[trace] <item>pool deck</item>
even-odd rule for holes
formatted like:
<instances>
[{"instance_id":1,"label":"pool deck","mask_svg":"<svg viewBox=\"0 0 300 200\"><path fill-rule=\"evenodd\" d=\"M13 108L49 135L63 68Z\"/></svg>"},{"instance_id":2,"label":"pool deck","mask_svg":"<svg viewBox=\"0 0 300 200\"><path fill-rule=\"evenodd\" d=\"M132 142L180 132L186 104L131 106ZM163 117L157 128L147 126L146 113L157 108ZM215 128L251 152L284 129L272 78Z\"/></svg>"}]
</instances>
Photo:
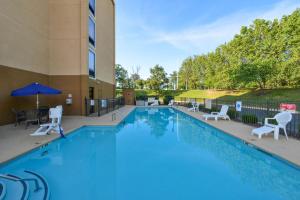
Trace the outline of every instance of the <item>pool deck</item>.
<instances>
[{"instance_id":1,"label":"pool deck","mask_svg":"<svg viewBox=\"0 0 300 200\"><path fill-rule=\"evenodd\" d=\"M262 140L257 138L259 137L250 135L252 129L255 127L238 122L233 121L217 120L219 121L211 120L206 120L201 116L206 113L198 112L193 112L189 111L184 107L179 106L174 108L179 110L202 121L219 129L230 135L231 135L257 147L267 152L280 157L300 167L300 140L295 139L290 137L288 142L283 135L280 135L279 140L274 140L273 135L271 134L267 136L262 136Z\"/></svg>"},{"instance_id":2,"label":"pool deck","mask_svg":"<svg viewBox=\"0 0 300 200\"><path fill-rule=\"evenodd\" d=\"M35 131L39 127L36 125L32 125L25 129L25 125L21 124L20 126L15 127L13 123L8 125L0 126L0 165L17 157L27 152L39 147L52 141L60 137L58 134L54 133L44 136L35 136L35 137L28 135ZM93 126L100 126L98 125L107 126L111 126L116 125L122 121L135 107L133 106L125 106L117 110L104 115L100 117L71 116L64 116L62 120L62 126L66 135L76 129L86 125ZM112 113L116 113L115 114L116 119L112 120Z\"/></svg>"},{"instance_id":3,"label":"pool deck","mask_svg":"<svg viewBox=\"0 0 300 200\"><path fill-rule=\"evenodd\" d=\"M179 110L221 130L228 134L241 139L265 151L278 156L300 166L300 140L290 138L287 142L283 136L281 136L278 141L274 140L272 135L263 137L262 139L259 139L255 136L251 136L250 133L253 128L252 126L246 125L238 122L219 120L220 121L210 120L206 121L202 118L203 112L191 112L187 110L187 108L178 106L174 108ZM30 126L26 130L23 125L15 127L12 123L4 126L0 126L0 164L3 164L25 153L59 138L59 135L53 133L49 135L45 136L32 137L29 134L34 132L39 126ZM124 106L124 107L100 117L69 116L64 116L62 125L66 134L67 134L76 129L87 125L94 126L109 126L116 125L122 121L130 112L134 110L135 106ZM116 119L112 121L112 113L115 113Z\"/></svg>"}]
</instances>

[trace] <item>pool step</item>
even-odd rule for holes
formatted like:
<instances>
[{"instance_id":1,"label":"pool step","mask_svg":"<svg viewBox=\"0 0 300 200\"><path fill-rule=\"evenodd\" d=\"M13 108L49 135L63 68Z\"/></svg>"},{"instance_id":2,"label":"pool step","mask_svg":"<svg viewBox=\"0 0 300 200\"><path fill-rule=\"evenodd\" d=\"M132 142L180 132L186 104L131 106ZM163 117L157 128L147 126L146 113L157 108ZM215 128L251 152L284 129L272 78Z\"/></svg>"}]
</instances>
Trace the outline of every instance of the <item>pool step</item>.
<instances>
[{"instance_id":1,"label":"pool step","mask_svg":"<svg viewBox=\"0 0 300 200\"><path fill-rule=\"evenodd\" d=\"M6 194L6 186L1 180L0 183L0 200L4 200L4 198Z\"/></svg>"},{"instance_id":2,"label":"pool step","mask_svg":"<svg viewBox=\"0 0 300 200\"><path fill-rule=\"evenodd\" d=\"M1 174L0 177L1 182L4 183L6 190L3 199L6 200L27 200L29 195L29 187L27 183L18 177L17 176L5 175Z\"/></svg>"},{"instance_id":3,"label":"pool step","mask_svg":"<svg viewBox=\"0 0 300 200\"><path fill-rule=\"evenodd\" d=\"M4 185L5 190L1 190L4 192L3 195L3 199L0 198L0 199L1 200L49 200L50 198L50 192L47 181L40 175L36 173L31 171L26 170L24 171L19 172L12 174L0 174L0 184L2 181L2 185ZM2 193L0 191L0 196L1 198Z\"/></svg>"}]
</instances>

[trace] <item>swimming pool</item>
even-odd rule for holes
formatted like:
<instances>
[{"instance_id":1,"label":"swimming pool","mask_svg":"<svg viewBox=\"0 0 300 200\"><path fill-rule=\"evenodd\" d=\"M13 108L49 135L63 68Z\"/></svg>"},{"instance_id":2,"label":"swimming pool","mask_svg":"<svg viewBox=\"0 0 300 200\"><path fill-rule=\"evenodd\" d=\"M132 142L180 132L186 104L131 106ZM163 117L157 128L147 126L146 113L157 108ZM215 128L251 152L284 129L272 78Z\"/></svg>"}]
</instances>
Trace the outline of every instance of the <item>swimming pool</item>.
<instances>
[{"instance_id":1,"label":"swimming pool","mask_svg":"<svg viewBox=\"0 0 300 200\"><path fill-rule=\"evenodd\" d=\"M119 126L103 127L83 127L75 131L64 139L57 140L40 149L27 154L9 163L0 169L0 173L17 173L24 170L29 170L40 173L48 182L51 193L51 199L58 200L68 199L77 200L91 199L116 200L137 200L170 199L174 200L223 199L300 199L300 169L294 166L245 144L240 140L230 136L181 112L168 108L136 108Z\"/></svg>"}]
</instances>

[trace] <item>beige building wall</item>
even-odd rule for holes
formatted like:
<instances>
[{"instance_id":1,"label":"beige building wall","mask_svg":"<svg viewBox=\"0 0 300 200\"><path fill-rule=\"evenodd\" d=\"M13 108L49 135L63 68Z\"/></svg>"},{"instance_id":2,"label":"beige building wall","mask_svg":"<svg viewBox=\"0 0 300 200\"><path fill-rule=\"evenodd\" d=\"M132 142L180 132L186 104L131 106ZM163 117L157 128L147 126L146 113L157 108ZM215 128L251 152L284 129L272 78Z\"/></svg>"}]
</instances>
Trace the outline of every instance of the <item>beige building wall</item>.
<instances>
[{"instance_id":1,"label":"beige building wall","mask_svg":"<svg viewBox=\"0 0 300 200\"><path fill-rule=\"evenodd\" d=\"M113 0L97 0L96 3L96 78L111 84L115 85L114 69L115 63L115 6Z\"/></svg>"},{"instance_id":2,"label":"beige building wall","mask_svg":"<svg viewBox=\"0 0 300 200\"><path fill-rule=\"evenodd\" d=\"M48 0L0 0L0 65L16 68L39 73L48 74L48 55L49 51L48 44Z\"/></svg>"},{"instance_id":3,"label":"beige building wall","mask_svg":"<svg viewBox=\"0 0 300 200\"><path fill-rule=\"evenodd\" d=\"M86 17L81 15L87 7L87 1L75 0L49 0L49 65L49 75L74 75L87 74L87 70L83 70L81 67L81 59L87 59L83 57L85 54L82 55L81 46L85 44L81 42L82 34L84 34L86 38L86 30L82 30L81 24L85 21Z\"/></svg>"},{"instance_id":4,"label":"beige building wall","mask_svg":"<svg viewBox=\"0 0 300 200\"><path fill-rule=\"evenodd\" d=\"M112 0L96 0L96 73L96 80L88 78L88 50L89 46L88 35L88 17L89 15L88 0L0 0L0 114L0 125L9 123L14 121L14 116L11 110L13 108L22 109L35 108L35 102L34 97L11 97L10 92L15 89L33 82L38 82L62 90L62 95L46 96L42 95L40 99L40 105L44 105L51 106L61 104L64 106L64 114L78 115L85 113L85 99L89 94L89 87L94 87L95 91L95 98L110 98L114 97L114 81L115 39L114 4ZM73 105L66 105L65 100L69 94L73 95Z\"/></svg>"}]
</instances>

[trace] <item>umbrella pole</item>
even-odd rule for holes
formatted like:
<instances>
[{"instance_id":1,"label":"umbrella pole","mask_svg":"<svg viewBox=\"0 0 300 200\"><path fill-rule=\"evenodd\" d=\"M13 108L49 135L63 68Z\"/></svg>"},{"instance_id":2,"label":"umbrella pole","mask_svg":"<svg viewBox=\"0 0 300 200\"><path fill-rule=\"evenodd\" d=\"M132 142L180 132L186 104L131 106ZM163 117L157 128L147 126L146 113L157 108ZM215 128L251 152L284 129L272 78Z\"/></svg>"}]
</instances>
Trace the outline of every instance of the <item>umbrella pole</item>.
<instances>
[{"instance_id":1,"label":"umbrella pole","mask_svg":"<svg viewBox=\"0 0 300 200\"><path fill-rule=\"evenodd\" d=\"M39 95L37 93L37 102L36 100L37 107L37 111L39 108Z\"/></svg>"}]
</instances>

